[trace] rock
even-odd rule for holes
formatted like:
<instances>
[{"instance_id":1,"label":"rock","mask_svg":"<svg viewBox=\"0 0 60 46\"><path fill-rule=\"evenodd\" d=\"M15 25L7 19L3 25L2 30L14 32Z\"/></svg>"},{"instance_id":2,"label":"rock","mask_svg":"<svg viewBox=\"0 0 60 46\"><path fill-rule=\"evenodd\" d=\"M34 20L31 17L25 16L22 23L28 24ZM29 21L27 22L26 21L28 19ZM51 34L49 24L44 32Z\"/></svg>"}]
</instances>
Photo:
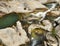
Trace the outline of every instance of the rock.
<instances>
[{"instance_id":1,"label":"rock","mask_svg":"<svg viewBox=\"0 0 60 46\"><path fill-rule=\"evenodd\" d=\"M15 27L16 28L9 27L4 29L0 29L0 38L5 45L8 46L18 46L22 44L24 44L29 41L29 40L25 31L22 27L20 22L18 20L17 24L17 28Z\"/></svg>"},{"instance_id":2,"label":"rock","mask_svg":"<svg viewBox=\"0 0 60 46\"><path fill-rule=\"evenodd\" d=\"M28 31L30 35L31 33L31 31L36 28L41 28L48 31L52 31L53 27L52 28L52 23L48 20L43 20L43 24L45 25L37 24L32 24L28 27Z\"/></svg>"},{"instance_id":3,"label":"rock","mask_svg":"<svg viewBox=\"0 0 60 46\"><path fill-rule=\"evenodd\" d=\"M52 14L55 14L55 16L58 15L56 16L60 15L60 11L51 11Z\"/></svg>"},{"instance_id":4,"label":"rock","mask_svg":"<svg viewBox=\"0 0 60 46\"><path fill-rule=\"evenodd\" d=\"M59 25L54 29L56 30L56 34L60 37L60 25Z\"/></svg>"},{"instance_id":5,"label":"rock","mask_svg":"<svg viewBox=\"0 0 60 46\"><path fill-rule=\"evenodd\" d=\"M28 28L28 33L31 34L31 31L36 28L40 28L38 24L31 24Z\"/></svg>"},{"instance_id":6,"label":"rock","mask_svg":"<svg viewBox=\"0 0 60 46\"><path fill-rule=\"evenodd\" d=\"M47 32L49 33L46 33L46 37L48 41L47 44L50 46L58 46L58 43L56 38L52 37L51 32Z\"/></svg>"},{"instance_id":7,"label":"rock","mask_svg":"<svg viewBox=\"0 0 60 46\"><path fill-rule=\"evenodd\" d=\"M0 11L7 13L15 12L20 13L26 13L29 12L27 13L32 12L37 8L47 8L47 7L40 3L36 1L32 0L14 0L10 1L6 2L8 1L0 1ZM3 5L3 6L2 7L2 5Z\"/></svg>"},{"instance_id":8,"label":"rock","mask_svg":"<svg viewBox=\"0 0 60 46\"><path fill-rule=\"evenodd\" d=\"M52 31L53 27L51 22L48 20L44 20L42 21L44 25L45 26L41 25L40 26L41 28L47 30L48 31Z\"/></svg>"}]
</instances>

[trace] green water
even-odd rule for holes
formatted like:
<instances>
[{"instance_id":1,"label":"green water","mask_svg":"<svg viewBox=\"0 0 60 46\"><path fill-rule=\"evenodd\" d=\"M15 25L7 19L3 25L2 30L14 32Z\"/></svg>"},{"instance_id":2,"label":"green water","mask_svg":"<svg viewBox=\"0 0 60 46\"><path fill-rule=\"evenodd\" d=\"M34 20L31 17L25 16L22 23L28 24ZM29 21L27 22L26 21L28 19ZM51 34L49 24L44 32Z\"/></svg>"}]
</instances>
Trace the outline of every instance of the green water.
<instances>
[{"instance_id":1,"label":"green water","mask_svg":"<svg viewBox=\"0 0 60 46\"><path fill-rule=\"evenodd\" d=\"M18 15L15 13L12 13L5 15L1 18L0 19L0 29L8 27L13 25L17 22L15 21L18 21Z\"/></svg>"}]
</instances>

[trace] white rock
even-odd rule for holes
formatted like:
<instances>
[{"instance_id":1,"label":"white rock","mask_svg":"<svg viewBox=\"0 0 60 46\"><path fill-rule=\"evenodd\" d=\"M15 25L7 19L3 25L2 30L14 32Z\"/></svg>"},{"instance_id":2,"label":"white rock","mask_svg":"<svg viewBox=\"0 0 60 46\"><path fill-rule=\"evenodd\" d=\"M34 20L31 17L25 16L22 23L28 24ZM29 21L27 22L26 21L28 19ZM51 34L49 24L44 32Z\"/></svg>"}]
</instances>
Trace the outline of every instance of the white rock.
<instances>
[{"instance_id":1,"label":"white rock","mask_svg":"<svg viewBox=\"0 0 60 46\"><path fill-rule=\"evenodd\" d=\"M40 3L40 2L32 0L27 0L25 1L26 3L28 8L34 10L32 9L41 8L47 8L47 7Z\"/></svg>"},{"instance_id":2,"label":"white rock","mask_svg":"<svg viewBox=\"0 0 60 46\"><path fill-rule=\"evenodd\" d=\"M48 31L52 31L53 27L52 28L52 23L48 20L43 20L43 22L44 26L40 24L32 24L28 27L28 31L30 35L31 33L31 31L36 28L41 28Z\"/></svg>"},{"instance_id":3,"label":"white rock","mask_svg":"<svg viewBox=\"0 0 60 46\"><path fill-rule=\"evenodd\" d=\"M57 22L60 24L60 17L57 17L57 18L53 20Z\"/></svg>"},{"instance_id":4,"label":"white rock","mask_svg":"<svg viewBox=\"0 0 60 46\"><path fill-rule=\"evenodd\" d=\"M40 25L41 29L42 28L48 31L52 31L53 27L51 22L48 20L43 20L43 24L46 26Z\"/></svg>"},{"instance_id":5,"label":"white rock","mask_svg":"<svg viewBox=\"0 0 60 46\"><path fill-rule=\"evenodd\" d=\"M56 2L60 4L60 0L36 0L39 1L41 3L46 4L44 3L52 2Z\"/></svg>"},{"instance_id":6,"label":"white rock","mask_svg":"<svg viewBox=\"0 0 60 46\"><path fill-rule=\"evenodd\" d=\"M31 24L28 28L28 33L31 34L31 31L36 28L41 28L39 26L41 25L37 24Z\"/></svg>"},{"instance_id":7,"label":"white rock","mask_svg":"<svg viewBox=\"0 0 60 46\"><path fill-rule=\"evenodd\" d=\"M47 32L49 33L46 33L46 37L48 41L49 42L47 42L49 46L57 46L58 44L57 40L55 39L57 38L52 37L51 32Z\"/></svg>"},{"instance_id":8,"label":"white rock","mask_svg":"<svg viewBox=\"0 0 60 46\"><path fill-rule=\"evenodd\" d=\"M49 0L37 0L35 1L39 1L39 2L44 4L45 3Z\"/></svg>"},{"instance_id":9,"label":"white rock","mask_svg":"<svg viewBox=\"0 0 60 46\"><path fill-rule=\"evenodd\" d=\"M18 20L17 24L17 28L16 29L9 27L4 29L0 29L0 38L5 45L8 46L18 46L22 44L25 44L28 40L29 42L29 40L25 31L22 27L20 22ZM20 34L21 34L21 35L20 36Z\"/></svg>"},{"instance_id":10,"label":"white rock","mask_svg":"<svg viewBox=\"0 0 60 46\"><path fill-rule=\"evenodd\" d=\"M51 8L44 12L39 12L35 14L33 13L30 15L35 16L42 19L39 20L42 21L45 17L47 13L51 11L55 8L56 4L53 3L51 7Z\"/></svg>"},{"instance_id":11,"label":"white rock","mask_svg":"<svg viewBox=\"0 0 60 46\"><path fill-rule=\"evenodd\" d=\"M32 0L13 0L11 1L6 2L4 1L0 1L0 5L5 5L6 4L8 6L2 7L4 6L0 6L0 11L7 13L14 12L15 12L19 13L17 12L22 13L31 12L35 10L37 8L47 8L47 7L36 1ZM4 3L5 4L3 4L3 3Z\"/></svg>"},{"instance_id":12,"label":"white rock","mask_svg":"<svg viewBox=\"0 0 60 46\"><path fill-rule=\"evenodd\" d=\"M54 29L56 30L56 34L60 37L60 25L59 25Z\"/></svg>"}]
</instances>

